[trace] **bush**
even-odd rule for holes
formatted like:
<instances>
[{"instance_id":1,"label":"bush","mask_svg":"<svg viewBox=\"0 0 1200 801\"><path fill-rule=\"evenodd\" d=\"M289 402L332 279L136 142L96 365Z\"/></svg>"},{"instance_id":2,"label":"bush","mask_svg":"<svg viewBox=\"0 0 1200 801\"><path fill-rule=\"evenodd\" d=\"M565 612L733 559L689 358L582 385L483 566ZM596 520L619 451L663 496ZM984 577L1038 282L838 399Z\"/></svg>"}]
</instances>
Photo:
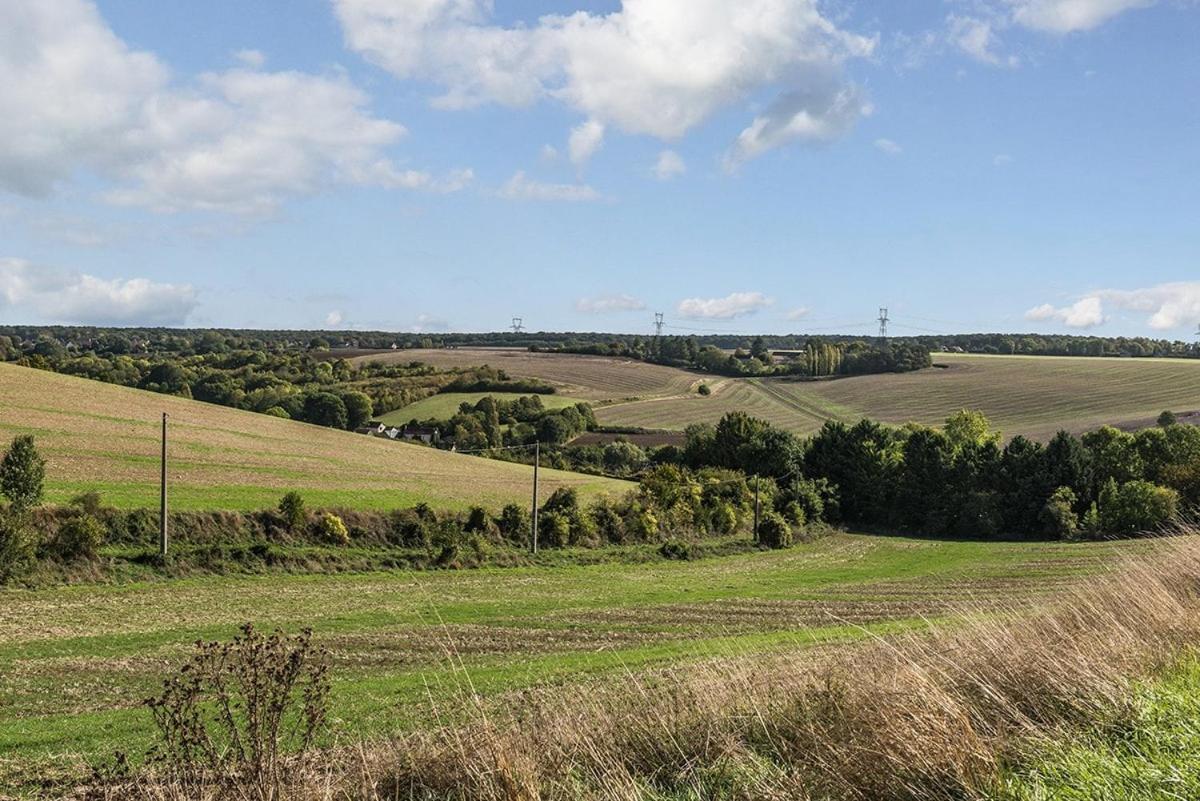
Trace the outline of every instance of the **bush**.
<instances>
[{"instance_id":1,"label":"bush","mask_svg":"<svg viewBox=\"0 0 1200 801\"><path fill-rule=\"evenodd\" d=\"M1041 511L1040 518L1045 528L1045 533L1063 540L1075 539L1079 535L1080 522L1074 508L1078 501L1076 494L1068 487L1060 487L1053 492Z\"/></svg>"},{"instance_id":2,"label":"bush","mask_svg":"<svg viewBox=\"0 0 1200 801\"><path fill-rule=\"evenodd\" d=\"M737 530L738 524L738 516L737 511L733 504L727 501L718 501L712 509L710 517L710 524L712 531L722 534L730 534Z\"/></svg>"},{"instance_id":3,"label":"bush","mask_svg":"<svg viewBox=\"0 0 1200 801\"><path fill-rule=\"evenodd\" d=\"M1158 415L1157 424L1160 427L1165 428L1177 424L1177 418L1174 412L1167 410Z\"/></svg>"},{"instance_id":4,"label":"bush","mask_svg":"<svg viewBox=\"0 0 1200 801\"><path fill-rule=\"evenodd\" d=\"M1099 522L1103 533L1115 535L1129 535L1158 529L1174 517L1178 507L1179 494L1174 490L1136 479L1117 486L1111 480L1101 493L1099 505Z\"/></svg>"},{"instance_id":5,"label":"bush","mask_svg":"<svg viewBox=\"0 0 1200 801\"><path fill-rule=\"evenodd\" d=\"M804 507L798 501L791 501L785 505L781 511L782 515L789 524L796 526L803 526L807 518Z\"/></svg>"},{"instance_id":6,"label":"bush","mask_svg":"<svg viewBox=\"0 0 1200 801\"><path fill-rule=\"evenodd\" d=\"M93 514L83 513L68 519L60 526L52 544L54 553L59 558L65 561L80 559L94 559L107 538L107 529Z\"/></svg>"},{"instance_id":7,"label":"bush","mask_svg":"<svg viewBox=\"0 0 1200 801\"><path fill-rule=\"evenodd\" d=\"M476 534L487 534L491 529L491 519L486 509L482 507L476 506L471 508L466 522L463 528L465 532Z\"/></svg>"},{"instance_id":8,"label":"bush","mask_svg":"<svg viewBox=\"0 0 1200 801\"><path fill-rule=\"evenodd\" d=\"M503 537L511 542L525 544L527 547L531 529L531 522L530 513L524 506L516 504L508 504L502 510L497 522L498 526Z\"/></svg>"},{"instance_id":9,"label":"bush","mask_svg":"<svg viewBox=\"0 0 1200 801\"><path fill-rule=\"evenodd\" d=\"M13 510L19 513L30 509L39 504L42 498L45 473L45 462L36 449L33 435L21 435L14 438L10 447L0 462L0 490L9 500Z\"/></svg>"},{"instance_id":10,"label":"bush","mask_svg":"<svg viewBox=\"0 0 1200 801\"><path fill-rule=\"evenodd\" d=\"M158 731L158 743L151 752L151 760L179 782L197 789L206 782L224 782L240 796L268 799L284 798L285 759L308 751L327 722L329 689L328 652L312 644L309 630L290 637L279 632L265 637L247 623L230 643L198 643L194 657L163 683L162 693L145 701ZM196 797L215 797L224 795L196 792Z\"/></svg>"},{"instance_id":11,"label":"bush","mask_svg":"<svg viewBox=\"0 0 1200 801\"><path fill-rule=\"evenodd\" d=\"M673 539L665 542L659 547L659 552L664 558L678 560L689 560L692 555L691 545L685 542Z\"/></svg>"},{"instance_id":12,"label":"bush","mask_svg":"<svg viewBox=\"0 0 1200 801\"><path fill-rule=\"evenodd\" d=\"M697 392L702 396L707 396L711 395L711 389L709 385L705 383L699 385Z\"/></svg>"},{"instance_id":13,"label":"bush","mask_svg":"<svg viewBox=\"0 0 1200 801\"><path fill-rule=\"evenodd\" d=\"M10 511L0 510L0 583L6 582L25 573L33 563L36 547L36 537L24 516L15 514Z\"/></svg>"},{"instance_id":14,"label":"bush","mask_svg":"<svg viewBox=\"0 0 1200 801\"><path fill-rule=\"evenodd\" d=\"M793 543L793 533L792 528L781 514L769 512L760 519L759 532L759 543L773 549L782 549L791 547Z\"/></svg>"},{"instance_id":15,"label":"bush","mask_svg":"<svg viewBox=\"0 0 1200 801\"><path fill-rule=\"evenodd\" d=\"M326 513L321 518L317 527L318 534L324 541L337 545L348 545L350 541L349 533L345 524L339 516L331 513Z\"/></svg>"},{"instance_id":16,"label":"bush","mask_svg":"<svg viewBox=\"0 0 1200 801\"><path fill-rule=\"evenodd\" d=\"M626 534L624 521L612 503L605 499L601 499L594 504L590 510L591 521L596 532L602 541L609 543L618 544L624 542Z\"/></svg>"},{"instance_id":17,"label":"bush","mask_svg":"<svg viewBox=\"0 0 1200 801\"><path fill-rule=\"evenodd\" d=\"M570 519L564 514L557 512L545 512L538 515L538 540L539 547L564 547L570 543L571 531Z\"/></svg>"},{"instance_id":18,"label":"bush","mask_svg":"<svg viewBox=\"0 0 1200 801\"><path fill-rule=\"evenodd\" d=\"M95 516L100 514L103 507L101 495L95 491L89 491L80 494L71 499L70 505L79 509L87 514Z\"/></svg>"},{"instance_id":19,"label":"bush","mask_svg":"<svg viewBox=\"0 0 1200 801\"><path fill-rule=\"evenodd\" d=\"M305 503L302 497L298 492L290 491L283 496L278 506L278 510L288 529L294 532L303 528L307 521L307 513Z\"/></svg>"}]
</instances>

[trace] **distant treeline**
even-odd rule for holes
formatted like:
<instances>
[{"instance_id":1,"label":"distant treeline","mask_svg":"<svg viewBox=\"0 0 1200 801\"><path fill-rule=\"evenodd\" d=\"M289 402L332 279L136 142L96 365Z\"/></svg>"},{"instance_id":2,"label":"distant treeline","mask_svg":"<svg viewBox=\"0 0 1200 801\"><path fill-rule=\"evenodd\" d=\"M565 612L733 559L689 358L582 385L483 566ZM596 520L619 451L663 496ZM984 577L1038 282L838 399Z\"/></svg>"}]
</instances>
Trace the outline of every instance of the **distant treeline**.
<instances>
[{"instance_id":1,"label":"distant treeline","mask_svg":"<svg viewBox=\"0 0 1200 801\"><path fill-rule=\"evenodd\" d=\"M378 415L397 409L442 391L553 393L553 386L531 379L511 381L503 371L487 367L439 369L419 362L355 365L343 358L330 358L326 343L311 339L301 346L293 339L210 331L62 329L7 329L0 329L0 360L27 366L326 426L353 430Z\"/></svg>"},{"instance_id":2,"label":"distant treeline","mask_svg":"<svg viewBox=\"0 0 1200 801\"><path fill-rule=\"evenodd\" d=\"M929 349L924 345L908 343L870 343L859 340L849 342L809 339L789 350L772 350L765 336L756 336L745 347L738 345L732 352L694 337L664 337L660 338L614 337L605 342L570 341L554 347L531 345L530 350L620 357L732 376L790 375L814 378L892 372L906 372L931 367L932 361Z\"/></svg>"},{"instance_id":3,"label":"distant treeline","mask_svg":"<svg viewBox=\"0 0 1200 801\"><path fill-rule=\"evenodd\" d=\"M195 342L202 344L213 339L238 340L248 349L270 350L279 349L321 351L330 349L377 350L458 347L506 347L581 350L597 353L619 352L648 353L654 351L654 336L597 332L565 332L414 333L371 331L110 328L74 326L0 326L0 334L22 344L48 338L86 350L97 342L126 343L132 353L146 350L188 352ZM922 347L934 351L957 349L972 353L1044 355L1159 357L1200 358L1200 345L1192 342L1141 337L1108 337L1059 334L973 333L969 334L936 334L892 337L888 341L894 347ZM678 355L682 348L694 347L697 352L708 345L723 350L751 350L757 338L770 351L802 351L813 341L848 346L859 343L869 348L876 339L859 334L794 334L781 335L704 334L661 336L661 351Z\"/></svg>"}]
</instances>

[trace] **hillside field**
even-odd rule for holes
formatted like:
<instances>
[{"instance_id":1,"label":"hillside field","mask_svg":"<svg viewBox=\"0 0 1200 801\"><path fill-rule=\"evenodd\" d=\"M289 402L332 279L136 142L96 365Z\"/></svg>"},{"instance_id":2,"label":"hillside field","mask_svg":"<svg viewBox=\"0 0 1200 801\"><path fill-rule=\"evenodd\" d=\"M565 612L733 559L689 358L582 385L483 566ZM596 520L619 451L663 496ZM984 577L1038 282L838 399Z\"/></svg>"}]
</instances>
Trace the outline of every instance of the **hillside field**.
<instances>
[{"instance_id":1,"label":"hillside field","mask_svg":"<svg viewBox=\"0 0 1200 801\"><path fill-rule=\"evenodd\" d=\"M537 353L515 348L455 348L426 350L414 349L361 356L351 360L358 363L371 361L407 363L417 361L447 368L487 365L505 371L511 378L539 378L556 386L561 395L575 399L599 402L686 394L704 380L702 376L674 368L627 359L569 354Z\"/></svg>"},{"instance_id":2,"label":"hillside field","mask_svg":"<svg viewBox=\"0 0 1200 801\"><path fill-rule=\"evenodd\" d=\"M531 467L440 451L413 444L395 442L8 364L0 364L0 438L6 440L18 434L33 433L47 460L47 492L50 502L64 502L83 491L98 490L107 504L122 507L157 507L161 413L170 415L170 495L172 508L248 510L273 507L287 490L299 490L312 506L342 506L363 509L391 509L425 502L436 508L461 509L477 504L497 508L508 502L528 503L532 479ZM574 486L585 496L626 491L632 486L626 482L545 469L540 475L546 498L557 486Z\"/></svg>"},{"instance_id":3,"label":"hillside field","mask_svg":"<svg viewBox=\"0 0 1200 801\"><path fill-rule=\"evenodd\" d=\"M437 419L446 420L454 416L462 403L477 404L483 397L492 397L504 401L512 401L531 394L491 392L467 393L455 392L437 394L383 415L377 415L373 419L389 425L403 425L414 419L419 420ZM559 409L579 403L581 399L552 394L539 394L538 397L546 409Z\"/></svg>"},{"instance_id":4,"label":"hillside field","mask_svg":"<svg viewBox=\"0 0 1200 801\"><path fill-rule=\"evenodd\" d=\"M783 379L711 379L712 394L706 397L691 393L611 405L596 410L601 424L680 430L692 422L714 422L728 411L743 411L798 433L812 433L828 419L855 421L865 416L895 425L910 421L936 425L961 408L982 410L1005 435L1021 434L1045 441L1061 428L1077 433L1109 424L1134 428L1152 425L1160 412L1168 409L1179 412L1200 409L1200 360L995 356L935 354L935 368L914 373L875 375L802 383Z\"/></svg>"},{"instance_id":5,"label":"hillside field","mask_svg":"<svg viewBox=\"0 0 1200 801\"><path fill-rule=\"evenodd\" d=\"M487 696L725 655L827 646L922 625L978 603L1012 605L1045 597L1108 565L1120 554L1156 546L1148 542L1072 544L939 541L838 534L787 551L759 552L687 562L616 563L417 573L211 577L110 585L0 591L0 778L63 771L74 764L64 754L99 757L119 748L136 755L149 741L149 717L135 702L152 692L168 667L182 661L195 639L228 638L243 621L252 620L261 628L309 626L333 655L333 727L340 737L383 735L432 719L429 704L442 708L469 688Z\"/></svg>"}]
</instances>

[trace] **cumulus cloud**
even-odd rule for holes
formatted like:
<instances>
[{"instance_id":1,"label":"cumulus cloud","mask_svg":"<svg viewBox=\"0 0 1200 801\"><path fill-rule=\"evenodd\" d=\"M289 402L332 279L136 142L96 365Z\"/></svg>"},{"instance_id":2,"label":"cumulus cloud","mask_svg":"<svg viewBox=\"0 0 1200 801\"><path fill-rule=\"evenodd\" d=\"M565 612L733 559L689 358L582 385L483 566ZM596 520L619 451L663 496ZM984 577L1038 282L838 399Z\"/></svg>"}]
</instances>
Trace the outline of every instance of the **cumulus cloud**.
<instances>
[{"instance_id":1,"label":"cumulus cloud","mask_svg":"<svg viewBox=\"0 0 1200 801\"><path fill-rule=\"evenodd\" d=\"M345 319L342 311L338 310L333 310L328 313L324 321L325 328L336 328L342 325Z\"/></svg>"},{"instance_id":2,"label":"cumulus cloud","mask_svg":"<svg viewBox=\"0 0 1200 801\"><path fill-rule=\"evenodd\" d=\"M980 17L952 14L947 19L949 40L956 47L979 62L995 66L1017 67L1020 60L1014 55L1004 56L998 52L999 43L997 32L1009 24L1004 17Z\"/></svg>"},{"instance_id":3,"label":"cumulus cloud","mask_svg":"<svg viewBox=\"0 0 1200 801\"><path fill-rule=\"evenodd\" d=\"M739 166L769 150L796 141L817 144L829 143L847 133L861 117L871 113L871 107L857 87L828 80L780 96L768 109L739 134L735 142L724 158L724 165L727 171L736 170Z\"/></svg>"},{"instance_id":4,"label":"cumulus cloud","mask_svg":"<svg viewBox=\"0 0 1200 801\"><path fill-rule=\"evenodd\" d=\"M1062 35L1091 30L1125 12L1155 5L1158 0L991 0L975 3L970 14L950 14L946 21L946 39L951 44L978 61L995 66L1016 67L1021 62L1017 56L1001 54L1000 34L1015 26L1039 32Z\"/></svg>"},{"instance_id":5,"label":"cumulus cloud","mask_svg":"<svg viewBox=\"0 0 1200 801\"><path fill-rule=\"evenodd\" d=\"M603 124L595 120L588 120L571 130L568 142L568 152L571 162L579 167L586 164L603 143L605 129Z\"/></svg>"},{"instance_id":6,"label":"cumulus cloud","mask_svg":"<svg viewBox=\"0 0 1200 801\"><path fill-rule=\"evenodd\" d=\"M190 285L153 282L145 278L106 279L87 274L38 265L22 259L0 257L0 308L32 310L45 322L92 325L131 325L176 326L184 324L197 305L196 292Z\"/></svg>"},{"instance_id":7,"label":"cumulus cloud","mask_svg":"<svg viewBox=\"0 0 1200 801\"><path fill-rule=\"evenodd\" d=\"M576 202L587 202L601 200L603 196L588 184L566 184L541 182L528 178L523 171L517 171L499 190L498 195L504 199L521 200Z\"/></svg>"},{"instance_id":8,"label":"cumulus cloud","mask_svg":"<svg viewBox=\"0 0 1200 801\"><path fill-rule=\"evenodd\" d=\"M755 313L761 309L771 305L774 301L760 292L735 292L722 298L691 298L681 301L677 307L677 313L682 317L692 319L731 319Z\"/></svg>"},{"instance_id":9,"label":"cumulus cloud","mask_svg":"<svg viewBox=\"0 0 1200 801\"><path fill-rule=\"evenodd\" d=\"M622 293L614 295L604 295L576 300L575 308L579 313L600 314L614 312L643 310L647 307L643 301L631 295Z\"/></svg>"},{"instance_id":10,"label":"cumulus cloud","mask_svg":"<svg viewBox=\"0 0 1200 801\"><path fill-rule=\"evenodd\" d=\"M1090 292L1064 308L1045 303L1026 312L1026 318L1035 321L1058 320L1068 327L1083 328L1096 327L1108 319L1106 309L1112 308L1144 315L1146 325L1155 330L1164 331L1189 327L1200 322L1200 281L1167 283L1132 290L1104 289Z\"/></svg>"},{"instance_id":11,"label":"cumulus cloud","mask_svg":"<svg viewBox=\"0 0 1200 801\"><path fill-rule=\"evenodd\" d=\"M82 172L97 175L116 186L106 196L114 203L148 206L159 210L200 209L255 214L270 213L288 195L311 193L335 184L364 184L403 188L439 188L438 179L420 172L399 169L385 154L405 133L403 125L373 116L367 108L369 98L342 74L316 75L299 72L263 72L263 54L247 50L235 55L241 66L222 72L206 73L188 85L173 83L168 68L152 53L131 49L110 30L93 3L86 0L41 0L0 4L0 75L0 142L0 189L28 195L43 195Z\"/></svg>"},{"instance_id":12,"label":"cumulus cloud","mask_svg":"<svg viewBox=\"0 0 1200 801\"><path fill-rule=\"evenodd\" d=\"M1127 11L1148 7L1155 4L1156 0L1008 0L1012 8L1012 17L1019 24L1032 29L1060 34L1090 30Z\"/></svg>"},{"instance_id":13,"label":"cumulus cloud","mask_svg":"<svg viewBox=\"0 0 1200 801\"><path fill-rule=\"evenodd\" d=\"M879 138L874 141L874 147L882 152L892 155L897 155L903 152L903 148L897 143L890 139L884 138Z\"/></svg>"},{"instance_id":14,"label":"cumulus cloud","mask_svg":"<svg viewBox=\"0 0 1200 801\"><path fill-rule=\"evenodd\" d=\"M418 315L415 322L409 328L409 332L414 333L443 332L449 330L449 323L447 320L428 314L423 313Z\"/></svg>"},{"instance_id":15,"label":"cumulus cloud","mask_svg":"<svg viewBox=\"0 0 1200 801\"><path fill-rule=\"evenodd\" d=\"M665 139L676 139L720 109L740 103L763 90L806 93L813 70L838 73L844 61L871 55L877 40L845 31L821 13L816 0L622 0L620 8L606 14L582 10L543 16L532 24L507 27L494 23L491 0L332 0L348 46L399 78L422 78L445 88L434 104L444 108L462 108L492 102L520 108L548 98L561 102L597 124Z\"/></svg>"},{"instance_id":16,"label":"cumulus cloud","mask_svg":"<svg viewBox=\"0 0 1200 801\"><path fill-rule=\"evenodd\" d=\"M668 181L686 172L686 164L680 155L671 149L661 151L652 170L655 177L661 181Z\"/></svg>"}]
</instances>

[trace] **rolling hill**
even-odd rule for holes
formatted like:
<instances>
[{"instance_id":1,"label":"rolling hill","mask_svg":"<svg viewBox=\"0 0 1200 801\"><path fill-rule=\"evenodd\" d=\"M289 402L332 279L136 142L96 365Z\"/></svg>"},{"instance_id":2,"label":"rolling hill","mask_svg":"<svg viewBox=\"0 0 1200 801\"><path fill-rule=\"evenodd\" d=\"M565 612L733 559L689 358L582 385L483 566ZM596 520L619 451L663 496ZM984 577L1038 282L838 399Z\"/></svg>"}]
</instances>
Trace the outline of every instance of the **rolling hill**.
<instances>
[{"instance_id":1,"label":"rolling hill","mask_svg":"<svg viewBox=\"0 0 1200 801\"><path fill-rule=\"evenodd\" d=\"M245 510L272 507L286 490L299 490L311 505L387 509L425 502L435 507L460 509L477 504L493 507L530 500L531 467L450 453L266 416L7 364L0 364L0 438L33 432L47 460L47 499L60 503L83 491L98 490L106 503L123 508L157 505L161 413L168 413L171 421L170 480L172 508ZM543 498L560 486L574 486L585 496L624 491L633 485L619 481L552 470L541 471Z\"/></svg>"}]
</instances>

